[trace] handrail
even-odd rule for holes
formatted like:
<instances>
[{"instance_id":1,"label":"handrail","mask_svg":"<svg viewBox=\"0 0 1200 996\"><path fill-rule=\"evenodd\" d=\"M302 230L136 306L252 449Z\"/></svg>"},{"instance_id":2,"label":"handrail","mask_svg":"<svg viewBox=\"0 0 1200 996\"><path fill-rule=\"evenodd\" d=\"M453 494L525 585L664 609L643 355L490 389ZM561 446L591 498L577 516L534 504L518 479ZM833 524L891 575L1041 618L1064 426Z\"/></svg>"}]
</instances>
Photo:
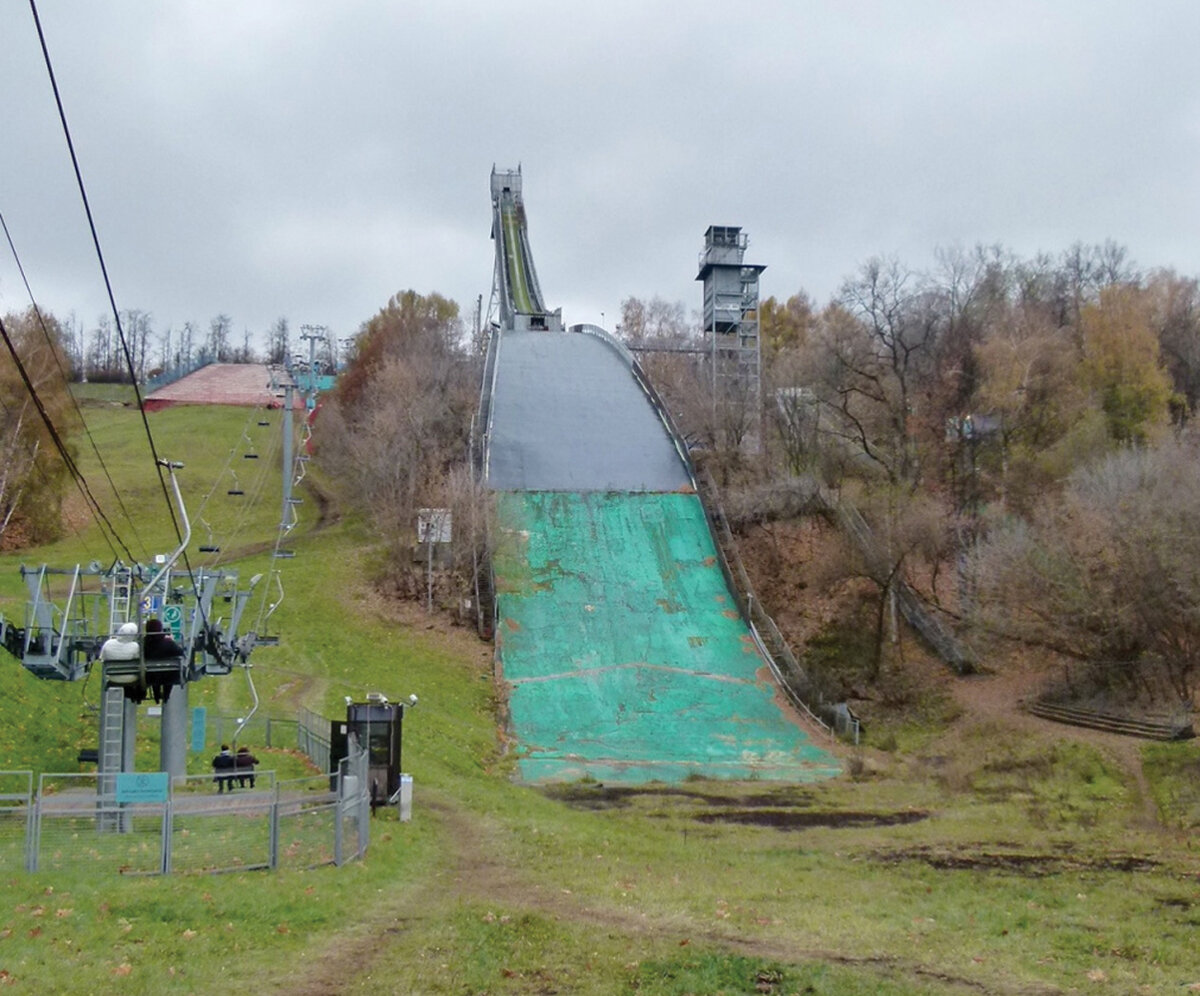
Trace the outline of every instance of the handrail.
<instances>
[{"instance_id":1,"label":"handrail","mask_svg":"<svg viewBox=\"0 0 1200 996\"><path fill-rule=\"evenodd\" d=\"M570 327L569 331L594 337L605 343L616 352L628 366L640 388L647 397L664 426L686 470L693 490L697 490L696 470L682 433L675 422L666 404L652 384L637 358L623 342L601 327L593 324L578 324Z\"/></svg>"}]
</instances>

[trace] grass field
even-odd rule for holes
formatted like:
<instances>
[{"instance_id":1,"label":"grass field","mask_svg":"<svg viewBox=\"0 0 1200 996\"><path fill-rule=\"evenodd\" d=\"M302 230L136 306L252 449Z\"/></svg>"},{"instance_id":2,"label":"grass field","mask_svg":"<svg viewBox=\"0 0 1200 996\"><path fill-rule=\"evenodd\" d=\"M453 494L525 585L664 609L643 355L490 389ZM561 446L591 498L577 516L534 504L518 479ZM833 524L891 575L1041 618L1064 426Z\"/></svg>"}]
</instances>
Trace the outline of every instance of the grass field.
<instances>
[{"instance_id":1,"label":"grass field","mask_svg":"<svg viewBox=\"0 0 1200 996\"><path fill-rule=\"evenodd\" d=\"M416 691L422 701L405 719L405 767L415 779L413 822L378 817L365 861L339 869L144 878L96 876L82 859L69 872L9 872L0 880L0 981L31 992L135 994L237 992L304 994L750 994L1167 993L1200 991L1200 791L1200 752L1194 743L1147 746L1137 770L1127 760L1139 751L1038 723L1017 727L960 714L908 729L890 752L838 748L852 775L812 786L694 781L629 788L579 782L541 791L516 784L501 734L488 646L417 608L389 605L374 593L364 572L373 552L367 530L350 520L319 524L311 501L289 541L298 556L285 564L277 646L255 651L253 676L267 714L288 717L301 705L335 717L344 698L379 689L395 700ZM202 518L245 572L263 571L279 519L279 483L263 477L259 501L239 503L224 493L230 470L255 483L250 464L267 466L277 427L259 427L245 410L177 408L149 417L159 451L187 464L181 475L193 514L210 494ZM78 747L95 741L96 682L40 683L7 657L0 667L0 768L73 771ZM84 411L131 519L110 513L139 555L169 550L171 531L137 411L100 398ZM20 613L18 564L112 558L94 528L81 528L51 548L0 559L4 611ZM195 684L191 701L234 716L249 708L248 685L237 674ZM98 494L108 487L84 438L79 459ZM303 763L280 751L263 763L299 772ZM153 725L145 722L141 759L154 766Z\"/></svg>"}]
</instances>

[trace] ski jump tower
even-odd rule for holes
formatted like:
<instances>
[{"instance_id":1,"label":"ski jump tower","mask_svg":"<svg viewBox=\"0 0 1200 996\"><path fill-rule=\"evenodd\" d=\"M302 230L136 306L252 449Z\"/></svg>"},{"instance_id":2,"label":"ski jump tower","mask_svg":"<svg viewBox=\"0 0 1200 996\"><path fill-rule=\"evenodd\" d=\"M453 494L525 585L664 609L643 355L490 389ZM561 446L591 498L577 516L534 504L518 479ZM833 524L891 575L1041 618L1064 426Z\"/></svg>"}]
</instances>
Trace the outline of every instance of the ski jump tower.
<instances>
[{"instance_id":1,"label":"ski jump tower","mask_svg":"<svg viewBox=\"0 0 1200 996\"><path fill-rule=\"evenodd\" d=\"M513 330L529 329L562 332L561 308L549 313L544 303L528 240L525 210L522 197L522 170L497 171L493 165L491 176L491 193L493 209L492 237L497 243L496 261L489 319L496 315L501 328Z\"/></svg>"},{"instance_id":2,"label":"ski jump tower","mask_svg":"<svg viewBox=\"0 0 1200 996\"><path fill-rule=\"evenodd\" d=\"M761 397L761 366L759 304L759 276L766 266L745 263L744 258L749 239L738 226L713 226L705 232L705 245L699 259L699 272L696 279L703 282L702 330L709 340L714 408L722 435L736 433L740 439L760 439Z\"/></svg>"}]
</instances>

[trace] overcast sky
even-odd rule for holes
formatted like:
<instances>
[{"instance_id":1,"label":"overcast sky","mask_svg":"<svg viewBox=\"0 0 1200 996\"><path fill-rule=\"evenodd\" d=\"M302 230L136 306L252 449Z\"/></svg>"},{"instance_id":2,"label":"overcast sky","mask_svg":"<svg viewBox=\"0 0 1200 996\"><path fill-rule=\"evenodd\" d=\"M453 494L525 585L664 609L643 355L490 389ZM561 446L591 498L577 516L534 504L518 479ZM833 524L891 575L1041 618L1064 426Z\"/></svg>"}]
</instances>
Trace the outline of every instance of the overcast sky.
<instances>
[{"instance_id":1,"label":"overcast sky","mask_svg":"<svg viewBox=\"0 0 1200 996\"><path fill-rule=\"evenodd\" d=\"M932 265L935 248L1000 243L1023 257L1111 239L1126 246L1135 265L1200 275L1200 4L1193 0L1050 2L682 2L242 0L235 2L39 0L38 8L118 305L152 312L156 330L225 313L257 337L280 316L350 336L398 290L439 291L469 311L492 290L489 170L522 165L531 242L544 295L567 322L615 322L622 298L659 296L698 308L697 259L709 224L740 225L750 238L748 261L767 265L761 292L783 298L803 289L823 304L868 257L893 254L917 270ZM92 326L108 305L29 6L22 0L0 2L0 207L40 306ZM23 310L29 302L7 245L0 243L0 312Z\"/></svg>"}]
</instances>

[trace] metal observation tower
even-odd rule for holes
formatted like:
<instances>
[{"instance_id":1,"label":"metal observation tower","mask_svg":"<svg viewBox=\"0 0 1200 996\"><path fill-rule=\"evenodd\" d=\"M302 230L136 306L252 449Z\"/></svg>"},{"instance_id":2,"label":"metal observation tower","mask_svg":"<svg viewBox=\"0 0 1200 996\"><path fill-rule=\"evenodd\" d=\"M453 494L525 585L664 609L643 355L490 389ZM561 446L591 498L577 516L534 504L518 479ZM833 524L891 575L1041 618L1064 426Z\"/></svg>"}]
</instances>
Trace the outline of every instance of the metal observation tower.
<instances>
[{"instance_id":1,"label":"metal observation tower","mask_svg":"<svg viewBox=\"0 0 1200 996\"><path fill-rule=\"evenodd\" d=\"M702 330L709 344L714 406L720 423L731 429L738 422L749 440L760 437L761 387L761 360L759 306L759 275L767 267L744 262L749 239L738 226L713 226L705 232L705 247L700 255L697 279L703 283Z\"/></svg>"}]
</instances>

